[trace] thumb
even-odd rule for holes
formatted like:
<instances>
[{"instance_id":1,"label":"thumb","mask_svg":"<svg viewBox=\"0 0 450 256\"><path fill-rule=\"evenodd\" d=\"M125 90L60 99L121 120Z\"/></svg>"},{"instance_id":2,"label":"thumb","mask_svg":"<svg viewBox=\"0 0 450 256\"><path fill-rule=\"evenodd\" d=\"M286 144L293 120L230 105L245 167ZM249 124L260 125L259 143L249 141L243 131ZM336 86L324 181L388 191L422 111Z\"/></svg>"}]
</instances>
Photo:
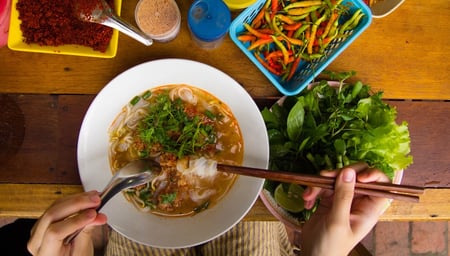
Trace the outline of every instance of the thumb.
<instances>
[{"instance_id":1,"label":"thumb","mask_svg":"<svg viewBox=\"0 0 450 256\"><path fill-rule=\"evenodd\" d=\"M337 223L348 223L350 218L350 213L353 199L354 195L354 188L355 184L356 176L355 170L351 168L344 168L339 174L336 180L335 187L335 191L331 213L332 222Z\"/></svg>"}]
</instances>

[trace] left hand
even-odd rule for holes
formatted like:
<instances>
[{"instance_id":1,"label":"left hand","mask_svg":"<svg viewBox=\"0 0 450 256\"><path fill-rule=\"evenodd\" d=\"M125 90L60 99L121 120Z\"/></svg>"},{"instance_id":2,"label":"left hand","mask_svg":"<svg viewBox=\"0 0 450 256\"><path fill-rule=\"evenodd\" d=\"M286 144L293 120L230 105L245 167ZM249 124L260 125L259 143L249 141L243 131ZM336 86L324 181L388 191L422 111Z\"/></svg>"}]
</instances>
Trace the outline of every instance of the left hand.
<instances>
[{"instance_id":1,"label":"left hand","mask_svg":"<svg viewBox=\"0 0 450 256\"><path fill-rule=\"evenodd\" d=\"M107 219L105 214L99 213L94 209L100 205L100 198L97 190L69 196L55 201L44 213L31 230L31 236L27 246L30 253L35 256L38 255L50 256L93 255L94 250L91 236L91 232L94 227L105 224ZM79 229L83 229L73 241L69 244L64 244L64 239Z\"/></svg>"}]
</instances>

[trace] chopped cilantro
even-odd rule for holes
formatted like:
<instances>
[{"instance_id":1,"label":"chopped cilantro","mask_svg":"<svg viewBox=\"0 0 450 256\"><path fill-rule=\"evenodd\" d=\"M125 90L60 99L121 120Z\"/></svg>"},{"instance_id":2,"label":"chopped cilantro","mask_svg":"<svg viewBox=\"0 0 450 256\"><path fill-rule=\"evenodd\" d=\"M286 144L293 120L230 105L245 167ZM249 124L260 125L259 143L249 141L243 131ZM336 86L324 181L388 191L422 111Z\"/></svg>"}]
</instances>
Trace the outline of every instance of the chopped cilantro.
<instances>
[{"instance_id":1,"label":"chopped cilantro","mask_svg":"<svg viewBox=\"0 0 450 256\"><path fill-rule=\"evenodd\" d=\"M213 126L202 121L200 114L190 117L185 111L184 102L180 99L171 100L167 92L157 95L155 102L148 107L149 114L141 121L139 128L139 135L141 139L147 146L147 150L157 143L162 146L164 151L175 154L178 158L195 153L204 149L207 145L215 143L216 139L216 134ZM203 114L203 118L209 118L210 114ZM140 152L141 155L149 155L148 153Z\"/></svg>"},{"instance_id":2,"label":"chopped cilantro","mask_svg":"<svg viewBox=\"0 0 450 256\"><path fill-rule=\"evenodd\" d=\"M164 194L161 195L162 203L165 204L171 204L176 198L177 194L175 191L174 193Z\"/></svg>"}]
</instances>

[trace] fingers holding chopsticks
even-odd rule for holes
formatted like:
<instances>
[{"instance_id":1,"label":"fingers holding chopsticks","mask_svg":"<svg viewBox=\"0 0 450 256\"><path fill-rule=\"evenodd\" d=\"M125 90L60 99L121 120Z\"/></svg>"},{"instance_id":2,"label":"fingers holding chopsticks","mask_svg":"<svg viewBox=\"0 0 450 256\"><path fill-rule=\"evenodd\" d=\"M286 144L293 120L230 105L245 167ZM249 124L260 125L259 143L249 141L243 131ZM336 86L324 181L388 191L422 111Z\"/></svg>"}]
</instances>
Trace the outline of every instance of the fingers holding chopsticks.
<instances>
[{"instance_id":1,"label":"fingers holding chopsticks","mask_svg":"<svg viewBox=\"0 0 450 256\"><path fill-rule=\"evenodd\" d=\"M377 169L373 168L369 168L367 164L363 162L360 162L347 166L341 169L329 170L322 170L320 173L321 176L336 178L341 172L345 170L352 169L356 174L356 180L363 183L376 182L386 183L390 182L389 178L381 171ZM308 186L303 195L303 198L305 202L305 208L310 209L313 207L316 201L319 197L323 200L329 201L333 200L334 191L317 187Z\"/></svg>"},{"instance_id":2,"label":"fingers holding chopsticks","mask_svg":"<svg viewBox=\"0 0 450 256\"><path fill-rule=\"evenodd\" d=\"M309 220L305 222L302 232L309 235L303 237L302 251L309 255L327 255L331 251L343 256L344 254L338 252L348 252L373 228L389 201L387 198L376 196L360 194L356 193L358 186L358 182L389 182L388 177L380 170L369 168L366 164L358 164L345 167L339 170L323 171L319 174L323 176L335 178L334 186L325 188L309 187L304 192L303 197L305 201L305 208L310 209L316 204L318 198L320 198L317 208Z\"/></svg>"}]
</instances>

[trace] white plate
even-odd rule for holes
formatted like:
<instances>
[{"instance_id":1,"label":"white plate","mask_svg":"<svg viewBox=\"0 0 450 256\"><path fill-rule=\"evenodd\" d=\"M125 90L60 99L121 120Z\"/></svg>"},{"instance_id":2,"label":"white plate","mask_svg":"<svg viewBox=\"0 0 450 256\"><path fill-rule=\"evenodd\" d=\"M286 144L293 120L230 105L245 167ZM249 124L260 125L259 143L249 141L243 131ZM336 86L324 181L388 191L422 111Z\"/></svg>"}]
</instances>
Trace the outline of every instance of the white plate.
<instances>
[{"instance_id":1,"label":"white plate","mask_svg":"<svg viewBox=\"0 0 450 256\"><path fill-rule=\"evenodd\" d=\"M391 13L399 7L404 1L405 0L380 0L373 4L370 8L372 12L373 17L376 18L381 18L385 17Z\"/></svg>"},{"instance_id":2,"label":"white plate","mask_svg":"<svg viewBox=\"0 0 450 256\"><path fill-rule=\"evenodd\" d=\"M265 125L259 110L249 94L233 79L224 73L210 66L192 61L180 59L162 59L141 64L130 69L117 76L99 93L90 106L82 123L78 143L78 163L81 180L85 190L102 190L112 176L110 169L108 157L108 138L107 130L116 116L127 103L135 96L153 87L168 84L186 84L204 89L217 97L229 106L238 120L244 139L244 166L268 168L269 150L268 138ZM121 234L137 242L155 247L166 248L178 248L194 246L212 240L227 231L242 219L250 209L258 197L263 185L263 179L240 176L236 181L232 188L222 200L215 206L191 217L168 218L140 212L120 194L114 197L102 210L108 217L108 224Z\"/></svg>"}]
</instances>

